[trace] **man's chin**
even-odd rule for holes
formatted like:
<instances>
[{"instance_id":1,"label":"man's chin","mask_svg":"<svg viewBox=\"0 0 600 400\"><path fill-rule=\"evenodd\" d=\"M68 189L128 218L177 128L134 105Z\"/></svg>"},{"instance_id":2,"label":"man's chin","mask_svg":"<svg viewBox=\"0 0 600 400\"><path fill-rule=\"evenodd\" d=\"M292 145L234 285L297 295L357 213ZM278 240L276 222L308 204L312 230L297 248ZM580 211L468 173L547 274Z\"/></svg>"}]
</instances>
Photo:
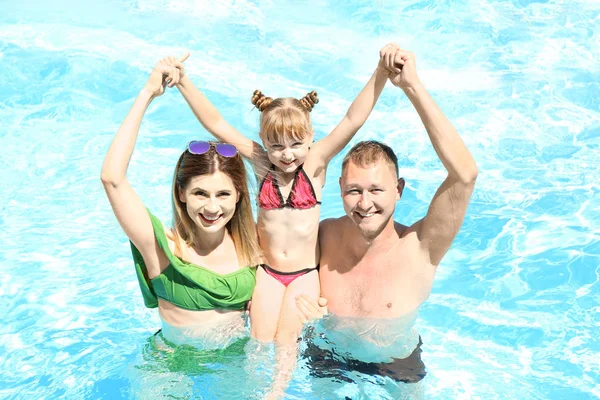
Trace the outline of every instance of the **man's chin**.
<instances>
[{"instance_id":1,"label":"man's chin","mask_svg":"<svg viewBox=\"0 0 600 400\"><path fill-rule=\"evenodd\" d=\"M381 227L383 222L381 216L377 215L372 217L366 218L362 218L358 216L354 216L353 220L356 225L361 232L377 232Z\"/></svg>"},{"instance_id":2,"label":"man's chin","mask_svg":"<svg viewBox=\"0 0 600 400\"><path fill-rule=\"evenodd\" d=\"M363 237L367 238L372 238L378 235L384 228L389 220L380 214L376 214L372 216L367 218L361 217L358 215L352 215L352 220Z\"/></svg>"}]
</instances>

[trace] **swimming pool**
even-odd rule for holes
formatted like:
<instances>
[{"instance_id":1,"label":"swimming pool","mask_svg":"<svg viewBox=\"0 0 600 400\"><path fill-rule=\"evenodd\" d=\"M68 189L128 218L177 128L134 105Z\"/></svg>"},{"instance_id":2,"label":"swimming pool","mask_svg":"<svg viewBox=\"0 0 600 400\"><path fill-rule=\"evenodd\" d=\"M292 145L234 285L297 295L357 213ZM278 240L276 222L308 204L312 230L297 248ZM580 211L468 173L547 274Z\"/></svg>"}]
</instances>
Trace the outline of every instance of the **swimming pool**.
<instances>
[{"instance_id":1,"label":"swimming pool","mask_svg":"<svg viewBox=\"0 0 600 400\"><path fill-rule=\"evenodd\" d=\"M68 1L3 3L0 18L0 175L1 179L0 286L4 324L0 328L0 398L155 398L168 394L173 398L239 398L240 393L251 393L264 370L248 370L241 341L221 352L202 354L151 340L160 325L156 311L143 308L127 243L106 201L99 177L103 157L114 134L157 58L192 50L186 70L236 128L257 135L258 117L248 99L255 88L273 96L301 95L317 89L321 101L312 116L318 138L324 135L337 123L374 68L380 46L393 40L416 52L421 79L462 136L478 163L481 174L462 230L439 270L432 294L423 307L415 325L423 338L423 358L428 371L423 387L426 398L581 399L600 397L600 259L598 159L600 152L600 7L596 1L416 1L336 2L247 1L114 0L92 3ZM415 113L398 89L388 86L370 119L355 139L376 138L388 142L398 152L407 186L395 218L408 223L421 217L444 174ZM170 181L176 158L191 138L207 137L180 96L173 91L154 102L146 116L130 168L130 179L149 208L166 221L169 217ZM392 398L399 393L371 378L343 384L332 382L317 392L301 367L289 390L289 398ZM324 194L323 218L343 214L336 181L341 159L333 160Z\"/></svg>"}]
</instances>

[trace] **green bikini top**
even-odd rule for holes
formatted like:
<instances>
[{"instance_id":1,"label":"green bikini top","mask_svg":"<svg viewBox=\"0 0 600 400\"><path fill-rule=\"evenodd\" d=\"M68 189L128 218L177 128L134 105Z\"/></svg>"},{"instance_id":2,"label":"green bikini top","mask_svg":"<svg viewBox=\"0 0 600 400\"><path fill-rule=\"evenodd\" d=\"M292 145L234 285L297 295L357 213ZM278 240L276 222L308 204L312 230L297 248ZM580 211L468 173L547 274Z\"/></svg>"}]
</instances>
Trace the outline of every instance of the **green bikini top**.
<instances>
[{"instance_id":1,"label":"green bikini top","mask_svg":"<svg viewBox=\"0 0 600 400\"><path fill-rule=\"evenodd\" d=\"M158 308L158 298L165 300L181 308L195 311L221 309L243 310L251 297L256 283L256 267L247 267L228 274L219 274L204 267L186 262L172 254L161 221L148 211L153 227L156 240L170 262L166 269L158 276L148 281L145 263L139 250L130 241L138 280L146 308Z\"/></svg>"}]
</instances>

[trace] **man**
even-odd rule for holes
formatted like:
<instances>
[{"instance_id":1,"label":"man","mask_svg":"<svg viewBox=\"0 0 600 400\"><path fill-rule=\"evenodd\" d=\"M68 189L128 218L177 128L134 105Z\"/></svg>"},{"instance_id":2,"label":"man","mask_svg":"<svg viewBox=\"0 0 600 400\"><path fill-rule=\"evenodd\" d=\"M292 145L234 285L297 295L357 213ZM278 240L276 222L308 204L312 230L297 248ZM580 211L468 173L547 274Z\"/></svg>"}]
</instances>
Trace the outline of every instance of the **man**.
<instances>
[{"instance_id":1,"label":"man","mask_svg":"<svg viewBox=\"0 0 600 400\"><path fill-rule=\"evenodd\" d=\"M435 194L425 217L408 227L393 220L396 203L401 197L405 182L398 175L398 161L392 149L381 143L373 141L357 143L345 157L339 182L346 216L321 221L319 234L321 252L320 267L321 296L327 300L327 308L332 315L324 320L327 339L319 341L324 335L316 335L316 340L309 344L306 353L310 367L317 376L343 376L342 371L355 371L384 376L403 382L417 382L426 374L420 358L420 337L411 329L418 309L430 294L436 270L462 225L478 172L475 162L459 135L428 94L417 76L415 58L412 52L399 49L392 60L388 60L391 82L404 90L420 117L436 152L449 174ZM297 300L298 306L309 319L327 310L301 295Z\"/></svg>"}]
</instances>

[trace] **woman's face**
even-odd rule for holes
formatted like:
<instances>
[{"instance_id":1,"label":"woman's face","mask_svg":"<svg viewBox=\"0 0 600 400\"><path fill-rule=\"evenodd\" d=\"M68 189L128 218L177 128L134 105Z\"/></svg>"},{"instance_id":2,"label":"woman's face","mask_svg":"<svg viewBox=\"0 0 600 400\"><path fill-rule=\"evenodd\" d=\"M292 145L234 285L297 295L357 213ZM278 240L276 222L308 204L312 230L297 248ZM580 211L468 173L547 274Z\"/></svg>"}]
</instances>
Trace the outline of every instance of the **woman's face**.
<instances>
[{"instance_id":1,"label":"woman's face","mask_svg":"<svg viewBox=\"0 0 600 400\"><path fill-rule=\"evenodd\" d=\"M236 205L239 199L239 195L230 177L222 172L218 171L210 175L202 175L192 178L184 189L179 191L179 198L185 204L188 215L201 231L208 233L215 233L224 229L234 214L236 209Z\"/></svg>"}]
</instances>

